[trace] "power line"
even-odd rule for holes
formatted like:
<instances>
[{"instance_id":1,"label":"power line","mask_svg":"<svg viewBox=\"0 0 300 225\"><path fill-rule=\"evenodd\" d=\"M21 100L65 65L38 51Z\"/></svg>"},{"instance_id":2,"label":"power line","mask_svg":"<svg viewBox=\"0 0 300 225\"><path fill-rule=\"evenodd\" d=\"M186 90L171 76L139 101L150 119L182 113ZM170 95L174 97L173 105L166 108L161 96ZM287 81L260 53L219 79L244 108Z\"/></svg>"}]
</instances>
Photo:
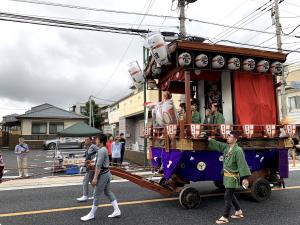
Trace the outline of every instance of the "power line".
<instances>
[{"instance_id":1,"label":"power line","mask_svg":"<svg viewBox=\"0 0 300 225\"><path fill-rule=\"evenodd\" d=\"M85 10L89 10L103 12L123 14L144 16L145 15L150 17L154 17L168 19L174 19L178 20L180 18L173 16L165 15L149 14L133 12L123 11L112 10L96 8L86 7L81 6L64 4L58 3L41 1L23 0L10 0L8 1L23 2L35 4L48 5L60 7L65 7L69 8ZM235 26L223 24L212 22L195 19L186 17L186 19L190 21L191 22L195 22L216 26L223 27L240 30L249 31L253 32L270 34L274 35L274 33L261 30L258 30L247 28Z\"/></svg>"},{"instance_id":2,"label":"power line","mask_svg":"<svg viewBox=\"0 0 300 225\"><path fill-rule=\"evenodd\" d=\"M231 31L234 27L235 26L240 26L240 22L241 24L245 19L246 21L250 18L248 17L253 18L252 14L255 14L258 10L259 12L257 13L260 13L261 8L268 4L271 4L268 2L266 3L265 3L261 6L259 7L249 14L235 23L227 29L226 29L215 36L214 39L220 38L218 39L220 39L225 36L225 34ZM255 16L258 14L254 15Z\"/></svg>"},{"instance_id":3,"label":"power line","mask_svg":"<svg viewBox=\"0 0 300 225\"><path fill-rule=\"evenodd\" d=\"M284 33L282 29L282 32L283 34L288 35L292 34L296 29L300 27L300 24L298 24L291 32L285 33Z\"/></svg>"}]
</instances>

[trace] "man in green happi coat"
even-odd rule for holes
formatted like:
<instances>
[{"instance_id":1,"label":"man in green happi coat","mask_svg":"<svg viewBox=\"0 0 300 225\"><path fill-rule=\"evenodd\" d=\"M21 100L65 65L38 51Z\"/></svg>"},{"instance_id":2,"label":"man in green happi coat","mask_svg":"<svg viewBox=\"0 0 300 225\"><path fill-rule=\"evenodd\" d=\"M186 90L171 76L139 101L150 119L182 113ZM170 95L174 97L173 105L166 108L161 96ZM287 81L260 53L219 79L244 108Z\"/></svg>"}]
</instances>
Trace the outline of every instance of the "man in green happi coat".
<instances>
[{"instance_id":1,"label":"man in green happi coat","mask_svg":"<svg viewBox=\"0 0 300 225\"><path fill-rule=\"evenodd\" d=\"M199 111L198 110L198 106L196 102L192 102L191 108L192 112L192 124L200 124L201 122L201 115Z\"/></svg>"},{"instance_id":2,"label":"man in green happi coat","mask_svg":"<svg viewBox=\"0 0 300 225\"><path fill-rule=\"evenodd\" d=\"M248 188L249 183L246 177L250 176L251 174L245 158L244 152L242 148L238 146L237 141L239 137L239 133L235 131L231 131L227 138L227 144L222 142L217 141L209 137L209 147L208 145L209 150L215 150L223 153L223 168L224 174L223 181L225 188L224 201L225 199L225 206L224 213L222 217L216 221L217 224L221 224L228 223L229 216L232 204L236 211L230 218L236 219L243 218L244 216L239 203L234 194L235 190L240 187L240 178L243 177L242 184L243 188Z\"/></svg>"},{"instance_id":3,"label":"man in green happi coat","mask_svg":"<svg viewBox=\"0 0 300 225\"><path fill-rule=\"evenodd\" d=\"M212 124L225 124L225 119L221 112L219 112L219 107L218 103L212 103L211 109L210 122Z\"/></svg>"}]
</instances>

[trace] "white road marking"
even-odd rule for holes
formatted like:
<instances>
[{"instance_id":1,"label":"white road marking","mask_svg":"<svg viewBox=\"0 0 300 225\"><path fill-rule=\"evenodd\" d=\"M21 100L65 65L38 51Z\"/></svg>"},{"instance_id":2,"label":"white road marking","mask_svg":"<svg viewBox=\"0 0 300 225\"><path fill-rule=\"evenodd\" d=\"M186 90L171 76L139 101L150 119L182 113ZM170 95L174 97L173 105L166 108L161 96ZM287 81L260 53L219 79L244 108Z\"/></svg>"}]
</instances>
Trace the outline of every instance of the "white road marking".
<instances>
[{"instance_id":1,"label":"white road marking","mask_svg":"<svg viewBox=\"0 0 300 225\"><path fill-rule=\"evenodd\" d=\"M47 184L31 185L27 186L3 187L2 189L0 185L0 191L20 190L32 189L43 188L61 187L73 186L77 186L82 185L82 182L74 182L72 183L67 183L51 184ZM117 180L112 180L111 183L121 183L130 182L127 180L123 179L119 179ZM160 177L155 177L150 180L160 180ZM46 178L45 176L44 179Z\"/></svg>"}]
</instances>

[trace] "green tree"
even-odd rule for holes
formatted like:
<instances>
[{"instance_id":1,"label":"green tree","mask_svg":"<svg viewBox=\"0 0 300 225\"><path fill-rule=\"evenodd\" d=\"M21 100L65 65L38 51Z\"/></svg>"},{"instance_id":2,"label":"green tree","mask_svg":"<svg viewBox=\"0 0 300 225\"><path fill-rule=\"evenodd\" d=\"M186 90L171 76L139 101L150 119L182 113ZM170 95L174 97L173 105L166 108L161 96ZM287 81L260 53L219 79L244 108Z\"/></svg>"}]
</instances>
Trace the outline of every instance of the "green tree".
<instances>
[{"instance_id":1,"label":"green tree","mask_svg":"<svg viewBox=\"0 0 300 225\"><path fill-rule=\"evenodd\" d=\"M91 100L92 109L94 122L95 128L99 129L100 127L100 125L102 121L101 117L99 113L99 107L95 102L94 100ZM85 104L85 112L83 114L88 117L89 117L90 109L90 103L88 100Z\"/></svg>"}]
</instances>

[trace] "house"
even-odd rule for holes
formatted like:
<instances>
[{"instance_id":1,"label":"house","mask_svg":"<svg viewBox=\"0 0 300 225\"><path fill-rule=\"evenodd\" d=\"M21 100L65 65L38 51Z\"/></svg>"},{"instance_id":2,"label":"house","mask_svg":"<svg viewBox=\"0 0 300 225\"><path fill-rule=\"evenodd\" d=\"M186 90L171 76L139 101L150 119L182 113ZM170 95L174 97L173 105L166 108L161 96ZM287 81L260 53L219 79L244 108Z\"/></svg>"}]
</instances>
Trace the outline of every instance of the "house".
<instances>
[{"instance_id":1,"label":"house","mask_svg":"<svg viewBox=\"0 0 300 225\"><path fill-rule=\"evenodd\" d=\"M25 114L17 116L17 118L21 123L21 134L24 136L39 136L56 135L60 131L73 125L78 122L87 120L88 118L85 116L74 113L57 107L46 103L41 105L33 107L29 111L25 112Z\"/></svg>"},{"instance_id":2,"label":"house","mask_svg":"<svg viewBox=\"0 0 300 225\"><path fill-rule=\"evenodd\" d=\"M300 125L300 69L293 71L289 73L287 79L286 94L287 106L288 116L291 117L294 124ZM297 133L299 138L300 130L300 126L297 127ZM297 84L298 82L298 85L294 85Z\"/></svg>"},{"instance_id":3,"label":"house","mask_svg":"<svg viewBox=\"0 0 300 225\"><path fill-rule=\"evenodd\" d=\"M69 110L70 111L80 115L84 115L84 114L86 111L86 103L77 103L73 105L72 105Z\"/></svg>"}]
</instances>

